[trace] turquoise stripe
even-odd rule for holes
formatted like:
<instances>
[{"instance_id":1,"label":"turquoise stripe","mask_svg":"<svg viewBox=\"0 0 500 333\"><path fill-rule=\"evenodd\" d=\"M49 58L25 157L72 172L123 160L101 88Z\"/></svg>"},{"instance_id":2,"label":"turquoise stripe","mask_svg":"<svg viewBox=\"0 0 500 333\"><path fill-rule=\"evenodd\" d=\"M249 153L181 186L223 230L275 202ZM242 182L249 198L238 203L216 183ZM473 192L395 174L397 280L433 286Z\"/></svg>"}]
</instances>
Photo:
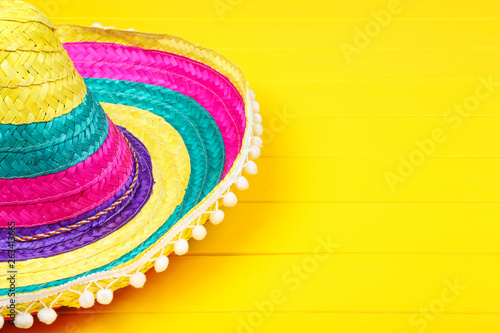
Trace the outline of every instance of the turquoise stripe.
<instances>
[{"instance_id":1,"label":"turquoise stripe","mask_svg":"<svg viewBox=\"0 0 500 333\"><path fill-rule=\"evenodd\" d=\"M102 102L132 106L149 111L162 117L180 133L188 150L191 161L191 174L187 190L182 205L177 207L174 212L162 226L142 244L133 250L114 261L106 265L74 277L59 280L48 283L16 288L18 293L27 293L63 284L77 278L98 272L112 269L118 265L130 261L166 234L175 223L208 194L219 182L222 175L225 159L223 139L215 122L208 112L192 99L172 90L161 87L139 83L101 79L85 79L87 85L97 99ZM6 295L7 289L1 289L0 295Z\"/></svg>"},{"instance_id":2,"label":"turquoise stripe","mask_svg":"<svg viewBox=\"0 0 500 333\"><path fill-rule=\"evenodd\" d=\"M67 169L84 160L97 151L107 137L108 129L108 120L100 105L88 92L81 104L69 113L45 122L18 125L6 124L0 124L0 178L10 179L15 178L29 178L58 172Z\"/></svg>"}]
</instances>

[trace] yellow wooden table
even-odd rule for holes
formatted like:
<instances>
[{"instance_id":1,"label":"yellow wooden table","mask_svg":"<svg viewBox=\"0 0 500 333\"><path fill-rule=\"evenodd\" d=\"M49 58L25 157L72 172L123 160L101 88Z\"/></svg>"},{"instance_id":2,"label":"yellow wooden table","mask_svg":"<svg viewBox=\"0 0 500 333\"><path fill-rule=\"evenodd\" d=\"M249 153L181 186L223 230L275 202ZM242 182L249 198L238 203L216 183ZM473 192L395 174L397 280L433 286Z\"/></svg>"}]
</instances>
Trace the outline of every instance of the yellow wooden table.
<instances>
[{"instance_id":1,"label":"yellow wooden table","mask_svg":"<svg viewBox=\"0 0 500 333\"><path fill-rule=\"evenodd\" d=\"M93 24L175 34L222 52L244 69L261 105L265 128L263 157L258 161L260 174L250 178L251 188L238 196L241 203L229 210L222 225L209 227L206 241L191 241L192 251L184 257L174 257L166 273L149 272L145 290L126 289L118 292L112 304L83 311L71 309L61 311L57 322L48 327L36 321L34 331L55 333L104 332L310 332L431 333L499 332L500 325L500 62L500 6L498 1L362 0L196 0L32 0L57 23Z\"/></svg>"}]
</instances>

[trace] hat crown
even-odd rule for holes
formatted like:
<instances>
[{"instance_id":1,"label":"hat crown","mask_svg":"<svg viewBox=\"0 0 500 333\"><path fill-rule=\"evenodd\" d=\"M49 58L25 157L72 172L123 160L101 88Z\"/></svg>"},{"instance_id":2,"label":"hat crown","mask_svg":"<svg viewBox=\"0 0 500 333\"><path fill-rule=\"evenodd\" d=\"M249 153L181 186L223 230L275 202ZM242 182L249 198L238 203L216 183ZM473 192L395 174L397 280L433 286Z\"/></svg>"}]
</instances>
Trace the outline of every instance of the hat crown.
<instances>
[{"instance_id":1,"label":"hat crown","mask_svg":"<svg viewBox=\"0 0 500 333\"><path fill-rule=\"evenodd\" d=\"M55 33L52 25L47 17L31 4L16 0L0 0L0 124L24 124L38 122L47 122L58 116L68 113L82 102L86 93L86 88L82 78L76 71L72 62Z\"/></svg>"},{"instance_id":2,"label":"hat crown","mask_svg":"<svg viewBox=\"0 0 500 333\"><path fill-rule=\"evenodd\" d=\"M0 0L0 179L33 178L62 171L83 161L96 152L103 144L107 137L110 124L103 109L87 89L83 79L75 68L49 20L34 6L18 0Z\"/></svg>"}]
</instances>

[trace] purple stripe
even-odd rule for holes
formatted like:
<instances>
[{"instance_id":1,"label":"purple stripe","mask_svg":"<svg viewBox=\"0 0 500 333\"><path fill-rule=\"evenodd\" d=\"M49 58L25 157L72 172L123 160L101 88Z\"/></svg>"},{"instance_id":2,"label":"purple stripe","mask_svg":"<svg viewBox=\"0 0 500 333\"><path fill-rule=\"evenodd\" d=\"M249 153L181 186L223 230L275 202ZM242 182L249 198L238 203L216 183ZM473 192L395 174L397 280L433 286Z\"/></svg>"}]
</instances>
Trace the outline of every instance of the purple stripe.
<instances>
[{"instance_id":1,"label":"purple stripe","mask_svg":"<svg viewBox=\"0 0 500 333\"><path fill-rule=\"evenodd\" d=\"M137 181L137 185L129 196L120 204L112 210L101 217L71 231L43 239L29 242L16 242L16 260L20 261L44 257L48 257L75 250L88 245L105 237L129 222L139 212L150 197L154 183L151 159L146 147L136 138L124 128L118 127L128 140L137 154L139 167L139 177ZM108 207L120 198L130 187L135 170L135 166L131 176L117 194L100 206L73 219L50 225L26 228L16 228L17 236L33 235L59 229L61 227L69 226L94 215ZM9 229L0 229L0 263L8 260L7 234Z\"/></svg>"}]
</instances>

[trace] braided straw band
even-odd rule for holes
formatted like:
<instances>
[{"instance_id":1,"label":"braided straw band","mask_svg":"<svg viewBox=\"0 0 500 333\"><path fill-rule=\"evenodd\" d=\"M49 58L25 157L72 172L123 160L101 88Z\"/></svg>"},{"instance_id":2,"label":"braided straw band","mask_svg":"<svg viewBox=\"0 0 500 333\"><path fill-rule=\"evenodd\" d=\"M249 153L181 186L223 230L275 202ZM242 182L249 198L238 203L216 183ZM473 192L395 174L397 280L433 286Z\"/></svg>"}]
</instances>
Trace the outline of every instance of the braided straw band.
<instances>
[{"instance_id":1,"label":"braided straw band","mask_svg":"<svg viewBox=\"0 0 500 333\"><path fill-rule=\"evenodd\" d=\"M135 47L106 43L67 43L63 45L67 50L74 63L76 68L83 77L103 78L124 80L158 85L175 90L194 99L213 116L221 132L226 148L226 160L223 176L228 172L241 147L242 135L245 126L244 109L244 104L237 90L231 82L220 74L204 64L179 55L161 51L145 50Z\"/></svg>"},{"instance_id":2,"label":"braided straw band","mask_svg":"<svg viewBox=\"0 0 500 333\"><path fill-rule=\"evenodd\" d=\"M39 140L42 145L41 149L30 150L26 153L20 149L16 149L12 152L8 151L0 151L0 178L8 179L19 178L28 178L55 173L66 169L84 160L89 156L97 151L108 135L108 125L106 116L98 103L89 95L88 100L82 106L82 108L90 108L90 114L95 113L96 117L92 119L90 124L82 130L69 137L63 141L55 140L48 142L44 142L43 138L50 134L40 134L40 132L45 132L45 128L53 127L49 124L36 126L22 126L14 132L16 132L14 137L22 141L27 140L24 137L34 136L31 141ZM69 126L71 131L76 122L80 122L82 115L78 109L78 119L70 115L60 121L65 126ZM4 137L8 134L14 133L1 133L3 140L11 140ZM58 129L60 125L54 124L54 133ZM0 108L2 104L0 100ZM56 117L55 121L59 121Z\"/></svg>"},{"instance_id":3,"label":"braided straw band","mask_svg":"<svg viewBox=\"0 0 500 333\"><path fill-rule=\"evenodd\" d=\"M7 227L7 221L14 221L17 227L29 227L59 222L76 217L100 205L109 199L123 187L132 170L132 160L130 152L115 126L109 121L109 135L103 146L94 154L89 162L84 161L69 169L64 172L45 177L45 181L52 182L54 187L65 179L73 177L73 173L79 173L78 179L82 180L90 178L91 182L90 187L85 183L76 185L87 187L81 190L77 187L72 195L64 195L48 201L38 202L37 201L19 204L0 204L0 226ZM22 187L15 186L14 189L23 191ZM98 167L93 170L88 167Z\"/></svg>"},{"instance_id":4,"label":"braided straw band","mask_svg":"<svg viewBox=\"0 0 500 333\"><path fill-rule=\"evenodd\" d=\"M69 252L46 258L16 262L18 288L22 288L36 283L42 284L52 281L79 275L108 264L112 263L117 259L136 248L151 236L165 221L182 201L189 178L189 155L178 133L162 119L162 123L150 117L145 117L143 121L128 112L125 116L133 120L131 125L126 128L137 135L151 153L155 183L150 198L143 207L132 220L108 236L82 248ZM7 271L7 263L0 263L0 274ZM7 283L2 281L6 279L0 278L0 287L5 288ZM128 137L131 143L135 139ZM152 115L160 120L162 118Z\"/></svg>"},{"instance_id":5,"label":"braided straw band","mask_svg":"<svg viewBox=\"0 0 500 333\"><path fill-rule=\"evenodd\" d=\"M34 235L35 236L26 236L22 237L16 236L13 238L17 241L24 242L34 241L50 237L68 232L80 227L88 223L97 219L112 210L120 204L131 194L137 183L138 177L138 161L136 153L133 149L128 140L124 136L124 138L132 153L135 164L135 171L132 183L126 192L115 202L110 206L94 215L86 219L74 224L67 227L62 227L56 230Z\"/></svg>"},{"instance_id":6,"label":"braided straw band","mask_svg":"<svg viewBox=\"0 0 500 333\"><path fill-rule=\"evenodd\" d=\"M34 242L25 242L16 244L16 259L19 261L51 256L75 250L88 245L107 236L133 219L142 208L150 197L154 183L151 159L147 150L142 143L137 140L129 140L138 158L138 167L139 167L137 184L130 195L120 204L106 214L68 233L61 234ZM135 174L135 168L126 185L112 198L103 205L74 219L57 224L32 228L21 228L16 230L19 236L32 235L36 233L42 233L58 229L60 227L68 226L92 216L108 207L118 200L130 187ZM0 243L8 250L9 244L5 238L5 240L0 239ZM132 136L125 129L120 128L120 131L125 135ZM7 233L7 229L2 229L1 231Z\"/></svg>"}]
</instances>

